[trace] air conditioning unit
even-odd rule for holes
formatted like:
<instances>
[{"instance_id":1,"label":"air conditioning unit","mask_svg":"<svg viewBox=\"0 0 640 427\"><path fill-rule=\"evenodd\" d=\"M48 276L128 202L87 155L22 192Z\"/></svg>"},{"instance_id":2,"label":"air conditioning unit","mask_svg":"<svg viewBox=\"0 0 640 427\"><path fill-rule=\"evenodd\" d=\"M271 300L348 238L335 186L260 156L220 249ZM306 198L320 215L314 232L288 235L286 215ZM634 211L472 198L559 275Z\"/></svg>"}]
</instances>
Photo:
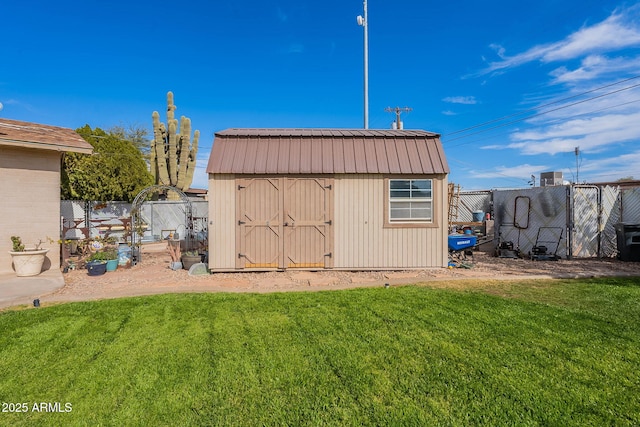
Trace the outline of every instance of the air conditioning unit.
<instances>
[{"instance_id":1,"label":"air conditioning unit","mask_svg":"<svg viewBox=\"0 0 640 427\"><path fill-rule=\"evenodd\" d=\"M563 185L563 176L562 172L545 172L540 174L540 187L550 186Z\"/></svg>"}]
</instances>

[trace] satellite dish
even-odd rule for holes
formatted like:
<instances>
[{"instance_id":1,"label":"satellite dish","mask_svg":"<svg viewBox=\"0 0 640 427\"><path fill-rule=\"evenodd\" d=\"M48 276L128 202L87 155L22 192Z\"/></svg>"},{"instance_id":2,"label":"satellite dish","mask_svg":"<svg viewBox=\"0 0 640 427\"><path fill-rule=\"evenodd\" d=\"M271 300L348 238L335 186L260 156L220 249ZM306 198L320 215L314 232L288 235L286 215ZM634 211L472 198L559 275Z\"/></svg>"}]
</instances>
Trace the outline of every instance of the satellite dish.
<instances>
[{"instance_id":1,"label":"satellite dish","mask_svg":"<svg viewBox=\"0 0 640 427\"><path fill-rule=\"evenodd\" d=\"M360 26L364 26L364 22L365 22L363 17L359 15L358 17L357 15L357 24Z\"/></svg>"}]
</instances>

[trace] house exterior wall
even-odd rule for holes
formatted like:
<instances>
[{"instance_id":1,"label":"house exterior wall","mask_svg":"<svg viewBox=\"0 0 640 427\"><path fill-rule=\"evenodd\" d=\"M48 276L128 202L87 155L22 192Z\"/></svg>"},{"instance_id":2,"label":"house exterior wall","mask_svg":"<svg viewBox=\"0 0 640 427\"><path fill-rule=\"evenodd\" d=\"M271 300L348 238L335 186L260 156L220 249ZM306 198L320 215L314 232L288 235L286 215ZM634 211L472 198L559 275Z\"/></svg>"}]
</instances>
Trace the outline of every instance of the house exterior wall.
<instances>
[{"instance_id":1,"label":"house exterior wall","mask_svg":"<svg viewBox=\"0 0 640 427\"><path fill-rule=\"evenodd\" d=\"M49 249L43 269L60 268L60 258L58 241L60 233L60 167L61 153L56 151L25 149L2 146L0 150L0 198L0 216L2 223L0 230L0 273L13 272L11 257L8 252L12 249L10 237L19 234L26 246L31 246L40 240L44 241L41 248ZM47 238L53 239L56 243L48 243Z\"/></svg>"},{"instance_id":2,"label":"house exterior wall","mask_svg":"<svg viewBox=\"0 0 640 427\"><path fill-rule=\"evenodd\" d=\"M385 227L386 192L385 181L386 176L377 174L336 174L335 178L333 248L333 269L378 269L446 267L448 259L447 240L447 175L427 176L433 180L433 208L434 222L432 227ZM209 268L213 271L235 270L238 249L236 245L236 183L234 174L209 174ZM410 178L421 178L426 176L415 176Z\"/></svg>"}]
</instances>

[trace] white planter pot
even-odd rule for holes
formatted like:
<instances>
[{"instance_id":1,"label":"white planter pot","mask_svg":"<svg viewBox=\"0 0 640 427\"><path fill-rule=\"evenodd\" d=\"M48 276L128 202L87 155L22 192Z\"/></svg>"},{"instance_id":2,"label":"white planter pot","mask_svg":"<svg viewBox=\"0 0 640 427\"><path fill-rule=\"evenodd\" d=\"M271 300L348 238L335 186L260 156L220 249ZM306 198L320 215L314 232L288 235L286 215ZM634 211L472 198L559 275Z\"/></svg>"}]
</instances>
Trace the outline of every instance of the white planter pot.
<instances>
[{"instance_id":1,"label":"white planter pot","mask_svg":"<svg viewBox=\"0 0 640 427\"><path fill-rule=\"evenodd\" d=\"M49 250L47 249L41 249L39 250L27 250L20 252L9 251L12 257L14 269L15 269L16 275L20 277L33 276L40 274L44 263L45 257Z\"/></svg>"}]
</instances>

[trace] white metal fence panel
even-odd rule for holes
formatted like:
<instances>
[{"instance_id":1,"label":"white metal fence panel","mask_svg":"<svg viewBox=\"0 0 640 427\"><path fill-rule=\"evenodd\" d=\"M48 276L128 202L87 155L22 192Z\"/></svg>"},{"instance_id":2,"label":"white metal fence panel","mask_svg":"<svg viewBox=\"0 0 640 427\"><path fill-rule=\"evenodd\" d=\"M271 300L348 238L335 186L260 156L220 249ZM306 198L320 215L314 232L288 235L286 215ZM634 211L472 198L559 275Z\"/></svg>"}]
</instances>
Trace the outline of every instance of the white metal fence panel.
<instances>
[{"instance_id":1,"label":"white metal fence panel","mask_svg":"<svg viewBox=\"0 0 640 427\"><path fill-rule=\"evenodd\" d=\"M542 240L555 240L561 229L562 235L557 255L564 257L614 257L617 253L617 240L615 228L616 223L640 224L640 187L629 187L585 185L538 187L515 190L496 190L489 192L478 192L460 193L458 216L454 221L461 222L472 222L472 212L479 210L486 212L492 211L494 215L496 231L501 242L511 242L525 254L529 253L534 245ZM551 245L550 251L555 250L555 245Z\"/></svg>"},{"instance_id":2,"label":"white metal fence panel","mask_svg":"<svg viewBox=\"0 0 640 427\"><path fill-rule=\"evenodd\" d=\"M601 234L600 257L614 257L617 253L617 242L615 226L620 220L620 198L622 193L618 187L606 186L601 188L601 211L602 219Z\"/></svg>"},{"instance_id":3,"label":"white metal fence panel","mask_svg":"<svg viewBox=\"0 0 640 427\"><path fill-rule=\"evenodd\" d=\"M633 188L626 188L621 191L621 209L620 222L632 224L640 224L640 187Z\"/></svg>"},{"instance_id":4,"label":"white metal fence panel","mask_svg":"<svg viewBox=\"0 0 640 427\"><path fill-rule=\"evenodd\" d=\"M574 185L572 188L572 199L573 203L572 218L572 255L578 257L594 257L598 256L599 252L601 233L600 235L600 188L596 186L586 185Z\"/></svg>"},{"instance_id":5,"label":"white metal fence panel","mask_svg":"<svg viewBox=\"0 0 640 427\"><path fill-rule=\"evenodd\" d=\"M111 236L121 241L125 240L126 232L131 216L131 204L123 202L105 202L61 201L62 228L65 239L78 239ZM150 201L144 203L141 208L141 215L147 227L143 232L142 241L157 241L166 238L170 232L184 236L186 227L185 220L186 208L185 204L179 201ZM206 240L208 201L192 201L193 231L197 240Z\"/></svg>"},{"instance_id":6,"label":"white metal fence panel","mask_svg":"<svg viewBox=\"0 0 640 427\"><path fill-rule=\"evenodd\" d=\"M473 212L480 211L487 213L492 211L492 191L481 191L479 192L464 192L459 194L457 217L451 220L455 222L469 222L473 221Z\"/></svg>"},{"instance_id":7,"label":"white metal fence panel","mask_svg":"<svg viewBox=\"0 0 640 427\"><path fill-rule=\"evenodd\" d=\"M81 201L69 201L63 200L61 203L61 237L65 239L82 239L90 237L83 230L87 227L87 219L85 213L85 202Z\"/></svg>"},{"instance_id":8,"label":"white metal fence panel","mask_svg":"<svg viewBox=\"0 0 640 427\"><path fill-rule=\"evenodd\" d=\"M180 201L163 201L161 202L146 202L141 206L140 211L141 217L145 224L149 226L142 237L142 241L158 241L167 238L176 234L181 238L185 237L186 223L185 225L186 205Z\"/></svg>"},{"instance_id":9,"label":"white metal fence panel","mask_svg":"<svg viewBox=\"0 0 640 427\"><path fill-rule=\"evenodd\" d=\"M501 242L512 242L515 249L519 249L523 254L528 254L534 246L544 244L547 248L549 253L555 253L559 256L566 257L568 253L566 232L567 210L567 188L563 186L553 186L514 190L494 191L493 199L496 227Z\"/></svg>"}]
</instances>

